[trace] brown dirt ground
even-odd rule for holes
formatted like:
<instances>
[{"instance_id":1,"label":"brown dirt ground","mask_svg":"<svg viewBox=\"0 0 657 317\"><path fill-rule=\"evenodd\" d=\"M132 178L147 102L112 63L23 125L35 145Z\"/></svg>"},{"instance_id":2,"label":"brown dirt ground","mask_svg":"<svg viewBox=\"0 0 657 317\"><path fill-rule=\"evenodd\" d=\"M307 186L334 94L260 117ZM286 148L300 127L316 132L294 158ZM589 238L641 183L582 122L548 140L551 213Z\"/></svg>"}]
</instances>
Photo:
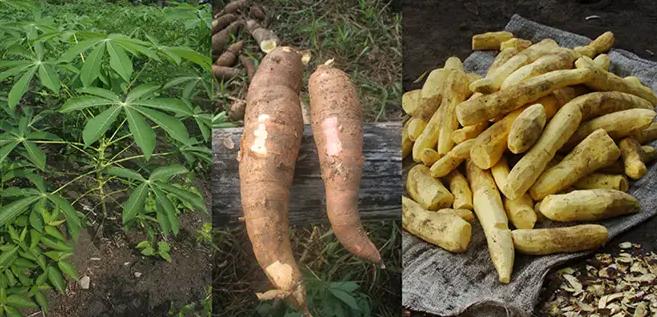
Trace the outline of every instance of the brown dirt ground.
<instances>
[{"instance_id":1,"label":"brown dirt ground","mask_svg":"<svg viewBox=\"0 0 657 317\"><path fill-rule=\"evenodd\" d=\"M609 0L554 0L540 1L524 0L506 1L484 0L450 1L406 0L403 7L403 83L404 91L421 87L419 83L413 82L425 72L440 65L450 56L457 56L462 59L471 53L470 40L472 35L477 33L502 29L514 13L541 23L590 37L594 37L610 29L616 36L616 47L628 50L646 59L657 61L657 43L654 32L657 28L657 2L650 0L613 1ZM616 249L620 242L631 241L640 243L647 252L657 250L657 216L621 235L610 241L601 252L610 252ZM565 264L569 266L583 265L585 259ZM549 290L545 289L540 297L544 299L549 295ZM601 19L585 20L585 17L596 15ZM419 316L426 316L422 314L412 314ZM406 311L405 316L411 315Z\"/></svg>"},{"instance_id":2,"label":"brown dirt ground","mask_svg":"<svg viewBox=\"0 0 657 317\"><path fill-rule=\"evenodd\" d=\"M184 305L202 300L206 295L206 289L211 283L212 262L210 250L196 241L196 233L211 216L193 211L181 215L181 230L177 237L170 237L172 264L159 258L142 256L135 246L147 236L136 229L126 232L111 220L103 226L92 225L80 233L71 261L76 267L80 277L87 275L90 279L90 288L84 291L77 282L69 282L65 294L56 294L52 291L49 297L50 306L47 316L60 317L114 317L167 316L172 304L175 312ZM199 181L197 185L203 190L205 196L210 197L206 186ZM134 276L137 272L141 273L140 277ZM35 317L42 315L29 315Z\"/></svg>"}]
</instances>

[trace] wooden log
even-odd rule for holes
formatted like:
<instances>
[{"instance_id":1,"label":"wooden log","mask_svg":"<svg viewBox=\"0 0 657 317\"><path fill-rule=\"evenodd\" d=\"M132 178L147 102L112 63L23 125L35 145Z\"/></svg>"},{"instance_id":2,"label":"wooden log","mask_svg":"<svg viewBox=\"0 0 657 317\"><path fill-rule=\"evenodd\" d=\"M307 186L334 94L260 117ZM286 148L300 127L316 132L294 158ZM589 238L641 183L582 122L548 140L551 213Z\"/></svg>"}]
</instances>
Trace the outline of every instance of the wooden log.
<instances>
[{"instance_id":1,"label":"wooden log","mask_svg":"<svg viewBox=\"0 0 657 317\"><path fill-rule=\"evenodd\" d=\"M390 122L388 123L368 123L364 125L364 165L359 204L361 219L365 221L390 219L399 220L401 213L401 196L403 192L401 154L401 122ZM223 226L239 222L242 215L241 207L237 157L242 128L213 129L213 167L211 178L213 201L212 209L214 226ZM324 188L321 176L318 158L310 127L306 124L302 144L296 166L294 183L291 190L289 217L290 224L301 225L326 222Z\"/></svg>"}]
</instances>

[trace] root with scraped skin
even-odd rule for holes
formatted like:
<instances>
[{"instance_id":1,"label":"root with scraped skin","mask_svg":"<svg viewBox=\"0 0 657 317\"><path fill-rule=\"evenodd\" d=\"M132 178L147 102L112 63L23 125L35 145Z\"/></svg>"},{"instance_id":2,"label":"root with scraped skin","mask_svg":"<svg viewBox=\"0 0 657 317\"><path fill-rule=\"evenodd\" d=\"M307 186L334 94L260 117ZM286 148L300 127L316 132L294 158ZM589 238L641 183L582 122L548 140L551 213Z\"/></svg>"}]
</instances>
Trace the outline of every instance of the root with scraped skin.
<instances>
[{"instance_id":1,"label":"root with scraped skin","mask_svg":"<svg viewBox=\"0 0 657 317\"><path fill-rule=\"evenodd\" d=\"M327 214L333 230L338 240L348 251L362 259L382 265L382 260L379 252L375 245L371 242L361 224L358 208L358 196L362 172L363 160L362 148L363 144L362 111L356 89L346 73L329 65L320 65L309 79L309 88L312 128L315 141L317 147L326 194Z\"/></svg>"},{"instance_id":2,"label":"root with scraped skin","mask_svg":"<svg viewBox=\"0 0 657 317\"><path fill-rule=\"evenodd\" d=\"M248 90L244 128L241 142L239 168L241 197L247 232L257 260L276 289L290 293L286 300L308 315L301 273L294 258L288 232L288 216L289 190L292 183L296 162L303 132L299 94L304 67L297 51L287 47L280 47L265 56L259 69L253 79Z\"/></svg>"}]
</instances>

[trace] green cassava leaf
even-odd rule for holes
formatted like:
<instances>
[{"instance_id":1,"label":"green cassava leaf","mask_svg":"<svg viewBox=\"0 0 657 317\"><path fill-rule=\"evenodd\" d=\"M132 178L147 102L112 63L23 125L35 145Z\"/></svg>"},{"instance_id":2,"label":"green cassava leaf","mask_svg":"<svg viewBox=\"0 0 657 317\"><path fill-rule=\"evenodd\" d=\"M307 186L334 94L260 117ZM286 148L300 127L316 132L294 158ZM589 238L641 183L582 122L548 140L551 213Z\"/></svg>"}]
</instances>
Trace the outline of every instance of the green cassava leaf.
<instances>
[{"instance_id":1,"label":"green cassava leaf","mask_svg":"<svg viewBox=\"0 0 657 317\"><path fill-rule=\"evenodd\" d=\"M76 269L70 264L65 261L61 260L57 263L57 264L60 271L64 273L67 276L77 281L79 278Z\"/></svg>"},{"instance_id":2,"label":"green cassava leaf","mask_svg":"<svg viewBox=\"0 0 657 317\"><path fill-rule=\"evenodd\" d=\"M129 129L136 143L142 151L146 160L148 161L154 150L156 141L156 137L155 133L149 124L148 125L143 116L137 111L128 107L125 112Z\"/></svg>"},{"instance_id":3,"label":"green cassava leaf","mask_svg":"<svg viewBox=\"0 0 657 317\"><path fill-rule=\"evenodd\" d=\"M29 297L22 295L18 294L8 295L7 298L6 303L14 307L19 308L36 308L37 306Z\"/></svg>"},{"instance_id":4,"label":"green cassava leaf","mask_svg":"<svg viewBox=\"0 0 657 317\"><path fill-rule=\"evenodd\" d=\"M118 115L123 108L119 106L112 106L95 117L89 120L86 124L82 134L85 145L89 145L95 142L102 137L116 120Z\"/></svg>"},{"instance_id":5,"label":"green cassava leaf","mask_svg":"<svg viewBox=\"0 0 657 317\"><path fill-rule=\"evenodd\" d=\"M74 111L81 110L91 107L101 106L114 104L116 102L111 100L95 96L81 96L77 97L69 98L64 104L59 111L63 113L66 113Z\"/></svg>"},{"instance_id":6,"label":"green cassava leaf","mask_svg":"<svg viewBox=\"0 0 657 317\"><path fill-rule=\"evenodd\" d=\"M159 167L152 172L148 180L155 181L162 181L166 182L172 177L178 175L187 173L189 171L183 166L178 164L168 165L170 166Z\"/></svg>"},{"instance_id":7,"label":"green cassava leaf","mask_svg":"<svg viewBox=\"0 0 657 317\"><path fill-rule=\"evenodd\" d=\"M132 62L126 53L124 49L118 46L114 45L110 42L107 42L106 45L107 52L109 53L110 59L110 67L116 71L126 82L130 80L133 72L133 66Z\"/></svg>"},{"instance_id":8,"label":"green cassava leaf","mask_svg":"<svg viewBox=\"0 0 657 317\"><path fill-rule=\"evenodd\" d=\"M6 224L11 220L15 218L25 211L27 207L41 198L38 196L30 196L25 198L21 199L0 207L0 226L4 226Z\"/></svg>"},{"instance_id":9,"label":"green cassava leaf","mask_svg":"<svg viewBox=\"0 0 657 317\"><path fill-rule=\"evenodd\" d=\"M42 85L46 87L52 91L56 94L60 94L59 93L61 86L61 82L58 74L52 65L43 63L39 67L38 72L38 76L40 81Z\"/></svg>"},{"instance_id":10,"label":"green cassava leaf","mask_svg":"<svg viewBox=\"0 0 657 317\"><path fill-rule=\"evenodd\" d=\"M113 167L108 168L106 171L107 174L120 177L123 178L136 181L145 181L146 179L140 174L132 170L113 166Z\"/></svg>"},{"instance_id":11,"label":"green cassava leaf","mask_svg":"<svg viewBox=\"0 0 657 317\"><path fill-rule=\"evenodd\" d=\"M47 269L48 279L53 287L61 293L63 293L64 290L66 286L66 283L62 275L61 271L57 268L53 266L49 266Z\"/></svg>"},{"instance_id":12,"label":"green cassava leaf","mask_svg":"<svg viewBox=\"0 0 657 317\"><path fill-rule=\"evenodd\" d=\"M145 97L149 97L156 91L162 87L160 85L150 84L143 84L137 87L136 87L130 91L126 97L126 102L130 103L131 102L139 99Z\"/></svg>"},{"instance_id":13,"label":"green cassava leaf","mask_svg":"<svg viewBox=\"0 0 657 317\"><path fill-rule=\"evenodd\" d=\"M25 93L27 92L29 84L34 76L37 69L37 67L32 67L17 80L14 85L9 92L7 100L9 107L13 110L18 104Z\"/></svg>"},{"instance_id":14,"label":"green cassava leaf","mask_svg":"<svg viewBox=\"0 0 657 317\"><path fill-rule=\"evenodd\" d=\"M154 110L141 107L137 110L164 130L173 138L185 144L189 142L189 135L186 128L182 122L174 117L155 110Z\"/></svg>"},{"instance_id":15,"label":"green cassava leaf","mask_svg":"<svg viewBox=\"0 0 657 317\"><path fill-rule=\"evenodd\" d=\"M167 196L160 190L156 188L153 188L153 192L154 192L156 196L156 200L159 206L163 210L171 230L174 235L177 235L179 231L180 225L176 209L173 204Z\"/></svg>"},{"instance_id":16,"label":"green cassava leaf","mask_svg":"<svg viewBox=\"0 0 657 317\"><path fill-rule=\"evenodd\" d=\"M84 86L90 86L95 79L100 75L102 61L105 51L105 45L98 45L89 55L85 61L81 69L80 74L80 78Z\"/></svg>"},{"instance_id":17,"label":"green cassava leaf","mask_svg":"<svg viewBox=\"0 0 657 317\"><path fill-rule=\"evenodd\" d=\"M46 156L44 152L33 142L29 141L23 141L23 145L26 151L27 158L41 170L45 170L46 160Z\"/></svg>"},{"instance_id":18,"label":"green cassava leaf","mask_svg":"<svg viewBox=\"0 0 657 317\"><path fill-rule=\"evenodd\" d=\"M143 209L148 190L148 183L141 183L132 193L128 200L125 204L122 216L122 220L124 225L135 219L138 213Z\"/></svg>"},{"instance_id":19,"label":"green cassava leaf","mask_svg":"<svg viewBox=\"0 0 657 317\"><path fill-rule=\"evenodd\" d=\"M66 223L69 235L76 239L82 226L82 222L80 218L79 214L67 200L62 197L58 195L49 195L48 198L61 210L64 215L66 219Z\"/></svg>"}]
</instances>

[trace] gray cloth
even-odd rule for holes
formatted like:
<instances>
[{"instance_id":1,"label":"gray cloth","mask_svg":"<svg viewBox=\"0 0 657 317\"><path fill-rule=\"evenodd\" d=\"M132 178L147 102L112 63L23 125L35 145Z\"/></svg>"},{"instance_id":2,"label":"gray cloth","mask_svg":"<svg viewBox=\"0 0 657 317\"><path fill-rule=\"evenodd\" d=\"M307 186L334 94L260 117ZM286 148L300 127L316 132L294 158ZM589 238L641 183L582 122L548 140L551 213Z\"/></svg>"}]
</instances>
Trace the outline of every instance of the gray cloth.
<instances>
[{"instance_id":1,"label":"gray cloth","mask_svg":"<svg viewBox=\"0 0 657 317\"><path fill-rule=\"evenodd\" d=\"M549 270L569 260L583 257L589 253L562 254L536 257L516 255L514 270L511 283L504 285L498 282L498 276L491 262L483 233L479 223L474 223L471 243L467 252L463 254L453 254L426 243L405 232L402 239L403 257L403 293L402 302L405 307L418 311L427 312L439 315L455 315L467 312L475 316L503 315L514 316L530 316L534 310L543 281ZM640 200L642 208L639 213L602 222L609 230L610 238L644 221L657 213L657 168L652 166L647 175L632 185L629 192ZM587 44L591 40L585 37L542 25L514 15L505 28L518 37L529 39L535 42L545 38L555 39L561 45L570 47ZM609 54L614 72L622 76L634 75L640 78L642 82L657 90L657 63L641 59L633 53L614 48ZM483 74L492 61L494 54L489 52L474 52L464 61L465 69Z\"/></svg>"}]
</instances>

